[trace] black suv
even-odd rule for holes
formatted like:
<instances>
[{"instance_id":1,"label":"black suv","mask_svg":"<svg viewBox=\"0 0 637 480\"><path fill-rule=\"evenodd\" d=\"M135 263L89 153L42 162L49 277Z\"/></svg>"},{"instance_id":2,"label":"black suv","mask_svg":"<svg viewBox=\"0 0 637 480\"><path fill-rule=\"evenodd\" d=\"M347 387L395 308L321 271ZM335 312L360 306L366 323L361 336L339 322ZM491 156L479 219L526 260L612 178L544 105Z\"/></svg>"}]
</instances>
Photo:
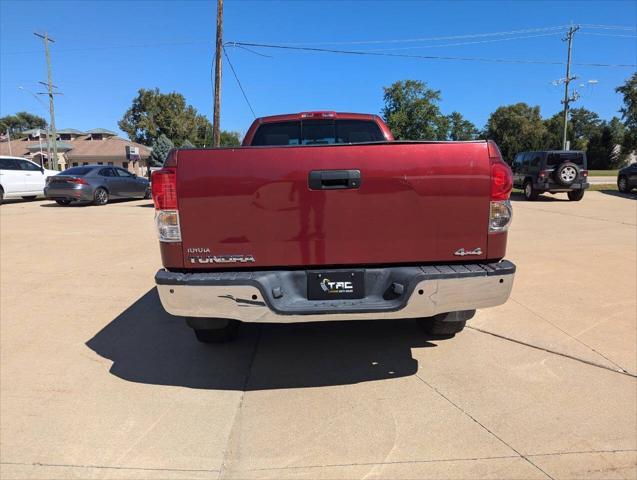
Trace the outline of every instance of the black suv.
<instances>
[{"instance_id":1,"label":"black suv","mask_svg":"<svg viewBox=\"0 0 637 480\"><path fill-rule=\"evenodd\" d=\"M583 151L533 151L518 153L513 162L512 167L514 187L523 188L525 199L534 201L542 193L550 193L567 192L569 200L578 201L583 198L585 189L589 187L586 155Z\"/></svg>"}]
</instances>

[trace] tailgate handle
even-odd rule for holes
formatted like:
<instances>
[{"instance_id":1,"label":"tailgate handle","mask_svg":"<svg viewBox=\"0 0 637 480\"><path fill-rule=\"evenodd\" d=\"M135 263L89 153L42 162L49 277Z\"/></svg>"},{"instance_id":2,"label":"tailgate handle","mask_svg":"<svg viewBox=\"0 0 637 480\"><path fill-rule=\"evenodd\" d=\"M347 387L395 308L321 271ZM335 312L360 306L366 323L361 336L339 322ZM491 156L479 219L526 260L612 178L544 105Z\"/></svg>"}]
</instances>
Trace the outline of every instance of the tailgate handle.
<instances>
[{"instance_id":1,"label":"tailgate handle","mask_svg":"<svg viewBox=\"0 0 637 480\"><path fill-rule=\"evenodd\" d=\"M361 182L361 177L360 170L324 170L320 171L309 171L308 184L310 189L315 190L340 189L359 189Z\"/></svg>"}]
</instances>

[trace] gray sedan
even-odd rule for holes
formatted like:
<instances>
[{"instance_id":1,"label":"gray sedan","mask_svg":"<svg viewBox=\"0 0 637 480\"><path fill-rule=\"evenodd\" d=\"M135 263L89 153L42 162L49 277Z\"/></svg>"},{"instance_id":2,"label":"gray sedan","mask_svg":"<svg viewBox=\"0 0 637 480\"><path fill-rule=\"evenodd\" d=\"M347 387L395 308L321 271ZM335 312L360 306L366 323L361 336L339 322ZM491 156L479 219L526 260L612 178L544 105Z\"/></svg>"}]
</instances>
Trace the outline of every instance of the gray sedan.
<instances>
[{"instance_id":1,"label":"gray sedan","mask_svg":"<svg viewBox=\"0 0 637 480\"><path fill-rule=\"evenodd\" d=\"M133 198L150 198L151 194L150 184L148 180L137 176L119 167L98 165L88 165L79 167L74 167L66 170L57 175L48 178L44 191L45 196L61 205L68 205L72 203L93 203L97 205L105 205L110 199Z\"/></svg>"}]
</instances>

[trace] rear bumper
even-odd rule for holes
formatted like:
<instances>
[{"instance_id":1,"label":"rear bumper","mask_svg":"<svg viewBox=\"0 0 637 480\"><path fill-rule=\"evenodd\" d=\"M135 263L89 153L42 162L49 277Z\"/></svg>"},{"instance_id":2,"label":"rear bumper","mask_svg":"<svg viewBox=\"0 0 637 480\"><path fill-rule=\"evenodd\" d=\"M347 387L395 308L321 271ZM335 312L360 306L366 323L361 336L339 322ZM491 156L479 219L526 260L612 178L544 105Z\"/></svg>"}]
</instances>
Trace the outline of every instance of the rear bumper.
<instances>
[{"instance_id":1,"label":"rear bumper","mask_svg":"<svg viewBox=\"0 0 637 480\"><path fill-rule=\"evenodd\" d=\"M44 194L47 199L56 200L92 201L94 193L93 188L89 185L77 185L72 187L64 186L65 187L52 185L44 187Z\"/></svg>"},{"instance_id":2,"label":"rear bumper","mask_svg":"<svg viewBox=\"0 0 637 480\"><path fill-rule=\"evenodd\" d=\"M282 271L198 273L177 273L160 270L155 277L161 302L168 313L179 316L228 318L249 322L287 323L317 321L387 319L426 317L449 312L490 307L504 304L510 295L516 268L514 264L506 260L496 263L480 264L372 268L364 269L366 295L363 299L318 301L307 300L307 279L306 270Z\"/></svg>"},{"instance_id":3,"label":"rear bumper","mask_svg":"<svg viewBox=\"0 0 637 480\"><path fill-rule=\"evenodd\" d=\"M566 192L576 190L584 190L589 188L590 184L585 181L579 181L574 183L569 186L565 186L553 181L539 181L534 187L538 190L546 192Z\"/></svg>"}]
</instances>

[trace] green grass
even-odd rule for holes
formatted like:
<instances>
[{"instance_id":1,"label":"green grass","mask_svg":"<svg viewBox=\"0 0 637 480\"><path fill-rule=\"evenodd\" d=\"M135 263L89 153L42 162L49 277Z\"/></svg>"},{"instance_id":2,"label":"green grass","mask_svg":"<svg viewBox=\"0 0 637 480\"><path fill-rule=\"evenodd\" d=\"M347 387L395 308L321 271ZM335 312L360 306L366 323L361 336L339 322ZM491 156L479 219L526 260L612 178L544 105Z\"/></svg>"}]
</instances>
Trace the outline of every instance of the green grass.
<instances>
[{"instance_id":1,"label":"green grass","mask_svg":"<svg viewBox=\"0 0 637 480\"><path fill-rule=\"evenodd\" d=\"M618 173L617 169L613 170L589 170L588 176L599 176L616 177Z\"/></svg>"},{"instance_id":2,"label":"green grass","mask_svg":"<svg viewBox=\"0 0 637 480\"><path fill-rule=\"evenodd\" d=\"M615 183L610 183L608 184L593 184L586 190L595 191L601 191L605 190L618 191L617 186Z\"/></svg>"}]
</instances>

